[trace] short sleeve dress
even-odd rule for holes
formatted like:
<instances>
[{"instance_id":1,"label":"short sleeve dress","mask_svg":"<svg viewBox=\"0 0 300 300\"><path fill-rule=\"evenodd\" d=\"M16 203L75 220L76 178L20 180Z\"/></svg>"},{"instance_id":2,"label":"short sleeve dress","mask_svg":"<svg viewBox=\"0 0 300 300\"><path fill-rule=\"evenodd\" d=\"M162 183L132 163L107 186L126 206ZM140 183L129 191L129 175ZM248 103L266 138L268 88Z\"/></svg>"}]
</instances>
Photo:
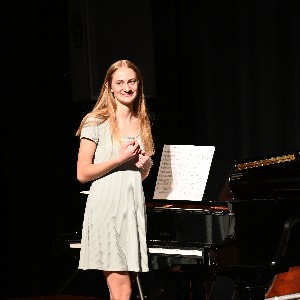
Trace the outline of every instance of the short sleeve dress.
<instances>
[{"instance_id":1,"label":"short sleeve dress","mask_svg":"<svg viewBox=\"0 0 300 300\"><path fill-rule=\"evenodd\" d=\"M95 269L109 271L123 271L146 272L149 270L148 265L148 261L146 239L146 218L145 201L140 170L135 165L133 159L121 165L105 175L98 179L94 180L91 184L86 204L82 229L82 237L79 264L78 269ZM110 127L108 121L96 124L90 117L87 121L90 125L83 127L80 138L86 138L95 142L97 146L94 157L94 163L100 163L108 160L117 155L119 147L117 142L112 143L111 138ZM141 137L121 137L124 142L135 138L142 148Z\"/></svg>"}]
</instances>

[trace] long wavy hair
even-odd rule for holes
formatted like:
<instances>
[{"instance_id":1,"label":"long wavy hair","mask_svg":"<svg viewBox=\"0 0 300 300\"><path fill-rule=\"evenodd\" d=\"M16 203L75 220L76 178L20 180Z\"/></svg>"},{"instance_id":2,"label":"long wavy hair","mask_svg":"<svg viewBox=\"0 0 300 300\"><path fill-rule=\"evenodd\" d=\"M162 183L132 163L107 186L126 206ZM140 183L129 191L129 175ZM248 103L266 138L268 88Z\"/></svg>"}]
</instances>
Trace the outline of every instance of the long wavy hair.
<instances>
[{"instance_id":1,"label":"long wavy hair","mask_svg":"<svg viewBox=\"0 0 300 300\"><path fill-rule=\"evenodd\" d=\"M111 91L112 76L119 68L126 67L132 69L136 74L138 82L138 88L137 95L133 103L133 110L139 121L139 128L142 141L145 150L151 157L155 152L154 143L151 128L151 122L147 111L146 102L144 94L143 81L141 74L137 66L129 60L119 60L111 65L107 71L99 96L93 109L85 115L81 122L79 127L76 132L75 136L80 136L82 128L92 124L87 124L86 120L90 117L93 117L98 120L94 125L102 123L108 120L110 125L113 140L121 141L119 130L116 117L116 112L117 106L116 101Z\"/></svg>"}]
</instances>

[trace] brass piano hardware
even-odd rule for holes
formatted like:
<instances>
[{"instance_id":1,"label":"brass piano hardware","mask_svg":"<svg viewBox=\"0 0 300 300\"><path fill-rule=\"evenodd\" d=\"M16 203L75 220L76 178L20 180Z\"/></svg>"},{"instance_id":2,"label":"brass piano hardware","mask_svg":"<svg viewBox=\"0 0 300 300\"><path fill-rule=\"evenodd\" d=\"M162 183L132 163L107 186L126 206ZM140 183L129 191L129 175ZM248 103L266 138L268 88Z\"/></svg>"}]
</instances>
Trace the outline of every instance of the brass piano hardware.
<instances>
[{"instance_id":1,"label":"brass piano hardware","mask_svg":"<svg viewBox=\"0 0 300 300\"><path fill-rule=\"evenodd\" d=\"M264 159L256 161L244 163L241 163L237 164L236 169L237 170L241 170L250 168L261 167L263 166L286 162L292 161L296 159L296 158L295 154L288 154L290 155L286 155L268 158L269 159Z\"/></svg>"}]
</instances>

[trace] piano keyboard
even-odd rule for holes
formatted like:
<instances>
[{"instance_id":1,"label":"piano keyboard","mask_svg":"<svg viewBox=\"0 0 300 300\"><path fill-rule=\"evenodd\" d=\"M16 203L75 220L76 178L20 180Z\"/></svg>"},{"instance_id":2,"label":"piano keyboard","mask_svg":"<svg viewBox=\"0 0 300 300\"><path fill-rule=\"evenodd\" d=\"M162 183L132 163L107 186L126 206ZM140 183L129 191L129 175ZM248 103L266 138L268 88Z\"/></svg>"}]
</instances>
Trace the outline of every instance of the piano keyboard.
<instances>
[{"instance_id":1,"label":"piano keyboard","mask_svg":"<svg viewBox=\"0 0 300 300\"><path fill-rule=\"evenodd\" d=\"M186 249L166 248L161 248L151 247L149 248L148 249L149 253L153 254L170 255L177 255L199 257L203 257L203 251L201 248L200 250L196 249ZM76 242L72 243L71 241L70 246L70 248L75 249L80 249L81 247L81 243Z\"/></svg>"},{"instance_id":2,"label":"piano keyboard","mask_svg":"<svg viewBox=\"0 0 300 300\"><path fill-rule=\"evenodd\" d=\"M172 255L192 256L203 257L203 250L189 249L185 249L167 248L148 248L149 253L153 254Z\"/></svg>"},{"instance_id":3,"label":"piano keyboard","mask_svg":"<svg viewBox=\"0 0 300 300\"><path fill-rule=\"evenodd\" d=\"M70 243L70 248L75 249L80 249L81 247L81 243Z\"/></svg>"}]
</instances>

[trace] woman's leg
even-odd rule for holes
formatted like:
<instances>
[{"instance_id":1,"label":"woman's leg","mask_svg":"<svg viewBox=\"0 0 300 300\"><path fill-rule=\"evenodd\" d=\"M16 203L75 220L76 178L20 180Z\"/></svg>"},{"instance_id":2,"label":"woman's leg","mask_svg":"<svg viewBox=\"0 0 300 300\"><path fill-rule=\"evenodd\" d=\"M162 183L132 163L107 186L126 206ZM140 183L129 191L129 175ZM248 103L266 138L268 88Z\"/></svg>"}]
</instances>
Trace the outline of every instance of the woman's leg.
<instances>
[{"instance_id":1,"label":"woman's leg","mask_svg":"<svg viewBox=\"0 0 300 300\"><path fill-rule=\"evenodd\" d=\"M105 276L110 293L110 299L113 300L130 300L131 294L132 293L131 280L129 272L119 272L103 271L104 276Z\"/></svg>"}]
</instances>

